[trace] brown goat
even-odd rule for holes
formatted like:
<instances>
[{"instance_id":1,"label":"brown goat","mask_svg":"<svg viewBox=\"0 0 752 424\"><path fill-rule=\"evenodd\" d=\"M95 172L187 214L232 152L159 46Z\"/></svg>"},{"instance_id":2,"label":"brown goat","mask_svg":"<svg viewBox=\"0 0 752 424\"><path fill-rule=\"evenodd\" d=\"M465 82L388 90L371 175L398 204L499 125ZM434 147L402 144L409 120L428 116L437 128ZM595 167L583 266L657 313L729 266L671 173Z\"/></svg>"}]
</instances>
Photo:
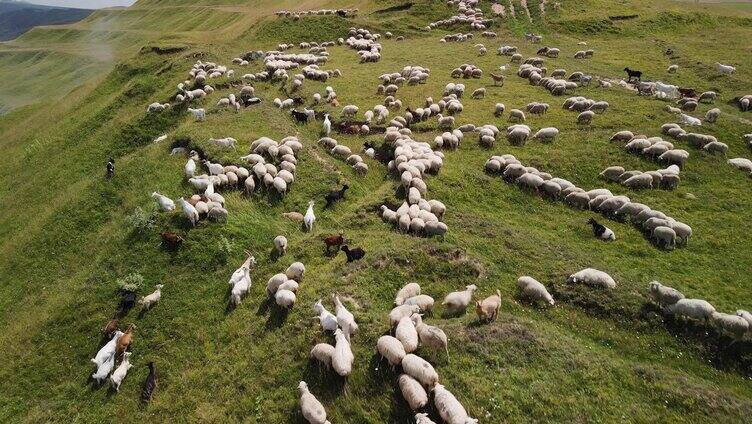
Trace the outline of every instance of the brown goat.
<instances>
[{"instance_id":1,"label":"brown goat","mask_svg":"<svg viewBox=\"0 0 752 424\"><path fill-rule=\"evenodd\" d=\"M324 242L326 246L326 251L329 255L331 247L335 247L335 251L338 251L340 247L344 242L344 238L342 232L337 235L331 235L324 238Z\"/></svg>"},{"instance_id":2,"label":"brown goat","mask_svg":"<svg viewBox=\"0 0 752 424\"><path fill-rule=\"evenodd\" d=\"M133 324L130 324L125 333L118 339L116 347L116 357L120 357L128 348L132 342L133 330L137 327Z\"/></svg>"},{"instance_id":3,"label":"brown goat","mask_svg":"<svg viewBox=\"0 0 752 424\"><path fill-rule=\"evenodd\" d=\"M495 295L490 296L485 299L481 301L480 300L476 302L476 312L480 320L491 321L496 319L501 305L501 299L499 290L497 290Z\"/></svg>"},{"instance_id":4,"label":"brown goat","mask_svg":"<svg viewBox=\"0 0 752 424\"><path fill-rule=\"evenodd\" d=\"M118 328L119 320L115 317L109 321L103 329L103 336L107 339L111 339L113 335Z\"/></svg>"},{"instance_id":5,"label":"brown goat","mask_svg":"<svg viewBox=\"0 0 752 424\"><path fill-rule=\"evenodd\" d=\"M178 249L184 240L183 237L176 233L171 231L165 231L161 233L162 243L165 247L171 249Z\"/></svg>"}]
</instances>

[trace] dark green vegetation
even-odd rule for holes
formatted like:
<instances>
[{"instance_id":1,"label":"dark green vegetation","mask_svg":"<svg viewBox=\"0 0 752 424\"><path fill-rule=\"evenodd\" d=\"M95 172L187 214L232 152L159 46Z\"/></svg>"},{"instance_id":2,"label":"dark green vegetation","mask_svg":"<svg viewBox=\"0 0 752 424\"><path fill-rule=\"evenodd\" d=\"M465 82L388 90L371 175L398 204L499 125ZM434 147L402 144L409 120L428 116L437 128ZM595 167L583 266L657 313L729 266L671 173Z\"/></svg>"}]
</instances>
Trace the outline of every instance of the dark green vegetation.
<instances>
[{"instance_id":1,"label":"dark green vegetation","mask_svg":"<svg viewBox=\"0 0 752 424\"><path fill-rule=\"evenodd\" d=\"M533 21L502 19L497 22L498 39L439 44L439 36L467 29L461 27L422 32L426 23L453 14L442 2L416 1L406 9L397 1L207 1L151 0L124 11L100 11L73 27L33 29L1 53L0 76L33 69L0 90L21 89L35 103L0 117L0 280L0 422L302 422L297 406L297 382L303 378L325 405L333 423L407 422L407 408L394 390L393 374L374 360L375 340L388 329L387 317L396 289L413 280L438 301L448 292L475 283L482 298L500 289L504 303L498 322L479 326L473 313L457 318L427 317L426 322L442 327L449 334L451 363L440 353L421 351L436 367L442 381L481 422L562 421L743 422L752 411L750 342L735 342L711 329L666 319L645 300L647 282L656 279L709 302L725 312L751 308L749 284L749 227L752 217L750 178L725 164L726 158L706 154L676 142L692 154L677 191L634 192L599 180L598 172L612 164L645 171L659 166L607 141L612 133L623 128L655 136L672 116L663 111L666 102L638 97L622 89L580 88L577 93L612 105L588 127L575 126L575 114L559 108L563 100L515 76L513 68L504 87L493 87L489 78L464 81L468 92L485 85L489 92L484 100L466 99L458 123L507 125L492 115L494 102L521 109L531 100L551 103L548 115L528 117L530 127L557 126L562 134L554 143L511 147L501 138L494 149L482 149L469 134L458 151L448 152L440 175L426 177L430 196L446 203L449 232L443 241L398 234L374 213L381 203L398 203L397 182L376 161L367 161L371 171L363 178L316 145L320 125L296 126L288 114L272 108L271 98L284 97L277 83L254 83L263 104L235 113L213 107L219 97L239 90L239 81L218 80L214 85L224 87L203 102L209 116L198 124L180 106L158 115L145 115L148 103L168 100L197 58L225 64L243 52L322 37L333 38L352 25L407 35L406 41L383 40L382 62L360 65L354 50L334 46L325 69L340 68L344 76L329 81L343 104L357 104L363 111L384 100L375 94L377 76L413 63L432 69L427 84L398 90L404 105L418 106L426 96L439 97L453 67L472 62L488 73L509 61L493 53L500 44L517 44L527 58L538 49L520 38L530 28L544 32L544 44L562 48L561 58L547 61L547 66L617 79L625 66L641 70L650 78L720 93L721 119L700 128L731 146L728 157L751 156L740 135L751 132L748 119L730 101L751 91L752 63L739 40L750 39L749 12L739 7L646 2L567 1ZM169 156L170 144L178 140L203 148L216 160L235 163L257 136L281 137L297 134L304 144L295 181L285 198L225 191L230 222L189 228L179 214L154 214L152 225L132 225L137 207L151 215L154 189L176 199L192 191L183 180L184 157ZM607 187L692 225L695 234L688 246L669 252L656 249L632 225L602 220L618 234L613 244L595 241L585 221L593 215L530 195L482 171L490 154L512 153L525 163L588 188ZM137 307L121 322L136 323L131 370L117 395L87 384L102 328L118 305L118 280L137 272L145 278L140 294L149 294L156 283L164 284L161 302L141 317ZM363 331L354 338L355 369L347 385L310 365L306 355L315 342L332 340L320 333L310 305L321 297L329 308L334 291L346 298ZM308 267L294 309L286 316L265 300L265 280L297 259ZM239 309L227 311L227 278L244 259L243 249L253 250L259 263L252 272L253 288ZM519 275L531 275L549 287L558 303L553 309L536 307L518 299L514 282ZM278 8L360 7L357 18L314 18L295 22L269 17ZM609 272L619 283L610 294L564 284L567 275L589 265ZM344 255L326 257L321 237L340 231L368 252L364 260L346 265ZM304 210L309 199L316 199L318 220L312 233L304 233L280 213ZM150 406L141 408L138 399L149 361L156 362L160 385ZM159 248L160 230L176 230L187 239L176 253ZM346 200L324 212L323 196L344 181L350 185ZM291 242L287 256L271 261L272 238L281 233ZM236 153L208 147L209 136L238 138ZM113 51L108 61L85 62L93 57L92 38ZM583 39L597 54L583 62L571 58ZM737 65L733 77L719 77L712 68L715 61ZM334 136L357 151L371 137ZM116 157L116 178L104 180L104 164L109 156ZM307 81L301 90L306 99L325 88L325 84ZM429 142L437 134L431 121L414 138ZM485 42L490 54L478 58L474 43ZM636 19L611 21L609 16L634 14ZM670 63L681 65L676 75L664 73ZM238 76L259 66L235 68ZM669 46L676 52L672 59L662 54ZM714 106L701 105L695 117ZM164 133L168 141L150 143Z\"/></svg>"},{"instance_id":2,"label":"dark green vegetation","mask_svg":"<svg viewBox=\"0 0 752 424\"><path fill-rule=\"evenodd\" d=\"M11 40L35 26L46 25L56 25L70 23L78 21L88 16L92 11L90 10L36 5L28 3L0 1L0 41Z\"/></svg>"}]
</instances>

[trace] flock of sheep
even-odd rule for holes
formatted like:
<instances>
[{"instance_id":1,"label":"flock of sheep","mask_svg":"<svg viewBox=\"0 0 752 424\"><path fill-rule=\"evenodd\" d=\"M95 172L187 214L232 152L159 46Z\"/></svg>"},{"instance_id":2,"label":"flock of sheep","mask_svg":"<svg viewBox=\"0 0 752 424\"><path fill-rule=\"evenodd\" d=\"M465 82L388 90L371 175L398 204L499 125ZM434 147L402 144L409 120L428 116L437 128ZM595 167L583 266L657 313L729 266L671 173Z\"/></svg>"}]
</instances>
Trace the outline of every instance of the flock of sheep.
<instances>
[{"instance_id":1,"label":"flock of sheep","mask_svg":"<svg viewBox=\"0 0 752 424\"><path fill-rule=\"evenodd\" d=\"M381 205L379 213L383 221L408 234L443 237L449 229L444 221L447 206L437 199L429 199L425 176L439 173L446 157L441 150L457 150L465 135L476 132L480 146L493 148L501 131L494 124L456 126L456 117L463 112L464 83L448 82L438 102L429 96L422 107L404 109L398 94L402 87L425 84L432 72L428 68L410 64L398 72L380 74L376 94L386 96L383 102L363 112L363 122L356 121L360 108L350 103L341 108L339 130L347 134L368 136L376 126L386 125L381 148L365 142L362 153L371 160L387 151L386 168L399 182L397 193L405 196L400 206ZM389 317L390 331L378 339L375 349L396 373L396 384L419 424L433 423L425 412L431 393L435 407L443 421L452 424L476 423L456 397L439 382L439 375L431 364L416 353L420 347L445 351L449 362L448 337L444 331L423 321L423 315L432 314L435 299L421 292L420 284L410 282L398 291ZM177 201L186 219L194 226L203 218L226 222L228 215L220 189L243 189L248 195L262 187L283 197L295 180L299 153L305 146L295 135L278 142L265 136L252 142L248 154L239 158L245 166L216 163L185 147L172 150L189 154L183 172L196 193ZM522 164L512 155L490 156L484 169L523 189L579 209L596 211L611 219L632 221L658 246L671 250L678 244L686 245L692 235L691 227L643 204L604 188L586 191L571 182ZM306 80L321 82L343 75L338 69L322 70L329 57L328 46L341 45L357 51L360 63L377 62L382 58L381 34L353 26L345 38L324 42L301 42L296 46L308 53L284 53L297 45L280 43L274 51L251 51L231 62L243 68L262 58L262 72L243 74L240 91L219 98L215 108L238 110L262 102L252 84L255 80L289 83L292 94L300 90ZM690 153L659 137L649 137L626 130L615 133L610 141L624 143L624 150L658 161L667 167L643 172L610 165L599 176L630 189L676 189ZM626 88L634 77L636 93L677 100L678 107L667 107L681 122L662 125L661 134L711 153L726 153L729 147L711 135L686 132L681 126L703 125L701 120L688 115L701 103L715 101L717 93L710 91L692 96L673 84L640 81L641 72L625 69L630 79L618 83ZM333 334L334 343L317 343L310 352L310 358L343 378L352 374L354 358L350 342L359 330L355 318L337 294L333 296L334 314L319 300L312 305L323 333ZM752 334L752 314L740 309L735 315L720 313L702 299L687 299L677 290L651 281L647 294L669 315L711 323L739 340ZM537 50L537 56L524 59L517 46L503 45L496 52L519 64L517 75L559 97L591 83L594 77L579 71L568 74L563 68L548 72L544 61L560 56L560 48L546 46ZM122 332L109 324L105 332L109 340L92 360L98 368L92 377L101 383L110 373L113 386L117 389L131 366L129 348L135 325ZM198 103L214 92L209 79L234 77L234 70L215 63L198 61L191 68L188 79L178 85L174 98L176 103ZM511 145L523 146L529 138L550 143L560 135L556 127L544 127L534 132L525 122L527 114L544 115L550 110L547 102L531 102L523 109L509 109L506 138ZM294 306L306 266L296 261L283 272L274 275L267 281L266 295L286 311ZM428 29L466 24L487 39L497 38L497 33L486 30L493 20L484 17L477 0L448 0L447 5L457 8L457 15L428 24ZM327 85L324 95L313 93L310 110L299 97L275 98L272 103L279 109L287 109L299 125L317 120L316 105L340 106L335 88ZM356 174L366 174L370 168L361 156L330 136L333 124L329 114L324 114L319 145L352 167ZM249 252L245 261L230 275L229 303L236 308L250 291L256 258ZM607 112L609 103L572 95L563 102L563 109L577 113L577 124L590 125L595 115ZM325 408L302 380L298 385L302 415L311 424L328 424ZM529 276L521 276L516 282L521 298L553 306L556 302L543 284ZM603 271L587 268L570 275L566 282L614 290L617 281ZM441 304L449 314L463 314L471 303L477 288L473 283L461 291L449 293ZM475 303L479 321L492 321L498 316L502 294L497 293ZM277 11L276 16L297 19L312 15L354 16L358 9L325 9L299 12ZM415 140L410 126L433 119L440 133L431 143ZM449 72L452 79L483 79L481 68L465 63ZM283 214L311 230L315 221L314 202L310 201L305 215L293 211ZM156 191L152 195L160 211L175 211L175 201ZM616 240L615 232L591 219L595 236L606 241ZM207 141L220 149L236 149L237 140L227 137ZM160 300L162 285L140 301L146 310ZM287 253L288 239L281 234L272 241L279 256ZM752 161L737 157L727 163L752 174ZM445 35L440 41L465 41L473 38L473 32ZM364 257L365 251L341 246L350 261ZM147 107L149 114L165 111L171 104L154 102ZM203 108L187 108L197 121L205 121L207 112ZM715 123L722 113L716 108L705 113L704 122ZM347 186L327 196L327 205L343 198ZM751 108L752 94L737 99L742 112ZM507 109L503 103L495 103L493 117L501 118ZM593 58L594 50L578 50L573 58ZM486 97L485 87L472 91L470 101ZM733 74L735 67L716 63L717 72ZM326 246L343 244L341 235L325 239ZM504 84L505 75L489 74L494 85ZM162 241L180 241L175 233L165 232ZM526 40L538 44L543 37L527 33ZM481 57L488 52L484 44L473 46ZM609 88L612 82L598 79L599 87ZM677 73L679 66L671 65L666 72ZM153 375L148 396L157 385ZM115 358L122 358L120 366L114 369ZM289 71L301 68L301 72L291 76ZM752 133L744 136L752 146Z\"/></svg>"}]
</instances>

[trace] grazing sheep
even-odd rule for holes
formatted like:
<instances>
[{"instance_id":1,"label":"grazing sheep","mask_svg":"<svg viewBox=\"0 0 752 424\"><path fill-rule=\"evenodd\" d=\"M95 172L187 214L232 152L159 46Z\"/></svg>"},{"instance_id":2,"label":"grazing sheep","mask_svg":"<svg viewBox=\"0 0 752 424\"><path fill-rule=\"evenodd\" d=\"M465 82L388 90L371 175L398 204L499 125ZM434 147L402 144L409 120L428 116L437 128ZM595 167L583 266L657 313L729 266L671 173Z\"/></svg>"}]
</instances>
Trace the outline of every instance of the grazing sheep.
<instances>
[{"instance_id":1,"label":"grazing sheep","mask_svg":"<svg viewBox=\"0 0 752 424\"><path fill-rule=\"evenodd\" d=\"M302 281L305 271L305 267L303 263L299 262L294 262L286 268L285 274L288 278L294 280L298 282Z\"/></svg>"},{"instance_id":2,"label":"grazing sheep","mask_svg":"<svg viewBox=\"0 0 752 424\"><path fill-rule=\"evenodd\" d=\"M352 371L352 366L354 358L348 338L340 328L335 331L335 337L336 341L334 353L332 357L332 364L333 368L337 374L343 377L349 376Z\"/></svg>"},{"instance_id":3,"label":"grazing sheep","mask_svg":"<svg viewBox=\"0 0 752 424\"><path fill-rule=\"evenodd\" d=\"M416 305L404 305L397 306L392 309L389 314L389 321L391 327L395 327L403 318L412 316L412 314L420 312L420 308Z\"/></svg>"},{"instance_id":4,"label":"grazing sheep","mask_svg":"<svg viewBox=\"0 0 752 424\"><path fill-rule=\"evenodd\" d=\"M524 112L518 109L512 109L509 114L508 121L523 122L526 120Z\"/></svg>"},{"instance_id":5,"label":"grazing sheep","mask_svg":"<svg viewBox=\"0 0 752 424\"><path fill-rule=\"evenodd\" d=\"M675 304L680 300L685 298L684 294L673 288L663 285L655 280L649 283L648 289L650 297L660 306L664 307Z\"/></svg>"},{"instance_id":6,"label":"grazing sheep","mask_svg":"<svg viewBox=\"0 0 752 424\"><path fill-rule=\"evenodd\" d=\"M494 112L494 116L497 117L501 117L503 113L505 110L505 105L502 103L496 103L495 105Z\"/></svg>"},{"instance_id":7,"label":"grazing sheep","mask_svg":"<svg viewBox=\"0 0 752 424\"><path fill-rule=\"evenodd\" d=\"M403 370L406 374L420 382L424 387L433 388L438 382L439 378L437 373L431 364L415 354L406 354L402 360L401 364Z\"/></svg>"},{"instance_id":8,"label":"grazing sheep","mask_svg":"<svg viewBox=\"0 0 752 424\"><path fill-rule=\"evenodd\" d=\"M344 333L348 338L354 334L358 332L358 326L354 318L354 315L343 305L338 296L339 295L334 295L335 313L338 325L342 329Z\"/></svg>"},{"instance_id":9,"label":"grazing sheep","mask_svg":"<svg viewBox=\"0 0 752 424\"><path fill-rule=\"evenodd\" d=\"M283 256L286 252L288 244L287 238L281 235L280 235L276 237L275 237L273 241L275 249L276 249L277 253L279 256Z\"/></svg>"},{"instance_id":10,"label":"grazing sheep","mask_svg":"<svg viewBox=\"0 0 752 424\"><path fill-rule=\"evenodd\" d=\"M416 424L436 424L435 422L430 419L426 413L416 413L414 419L415 417Z\"/></svg>"},{"instance_id":11,"label":"grazing sheep","mask_svg":"<svg viewBox=\"0 0 752 424\"><path fill-rule=\"evenodd\" d=\"M401 374L397 380L402 395L407 402L412 411L416 411L421 409L428 404L428 395L420 382L406 374Z\"/></svg>"},{"instance_id":12,"label":"grazing sheep","mask_svg":"<svg viewBox=\"0 0 752 424\"><path fill-rule=\"evenodd\" d=\"M334 346L327 343L317 343L312 349L310 353L310 358L314 359L321 364L323 364L326 369L330 369L332 365L332 357L335 350Z\"/></svg>"},{"instance_id":13,"label":"grazing sheep","mask_svg":"<svg viewBox=\"0 0 752 424\"><path fill-rule=\"evenodd\" d=\"M577 116L577 123L587 125L591 124L592 120L595 115L595 112L591 110L587 110L582 112Z\"/></svg>"},{"instance_id":14,"label":"grazing sheep","mask_svg":"<svg viewBox=\"0 0 752 424\"><path fill-rule=\"evenodd\" d=\"M309 424L324 424L328 423L326 416L326 412L320 401L309 391L307 383L301 380L298 387L300 394L300 398L299 402L301 410L303 416Z\"/></svg>"},{"instance_id":15,"label":"grazing sheep","mask_svg":"<svg viewBox=\"0 0 752 424\"><path fill-rule=\"evenodd\" d=\"M416 351L418 347L418 334L414 322L408 317L402 317L399 321L395 330L395 336L402 344L406 353L412 353Z\"/></svg>"},{"instance_id":16,"label":"grazing sheep","mask_svg":"<svg viewBox=\"0 0 752 424\"><path fill-rule=\"evenodd\" d=\"M321 300L319 299L313 306L314 311L318 314L318 318L323 331L329 331L334 332L338 327L338 322L336 316L327 310L323 305Z\"/></svg>"},{"instance_id":17,"label":"grazing sheep","mask_svg":"<svg viewBox=\"0 0 752 424\"><path fill-rule=\"evenodd\" d=\"M611 289L616 287L616 282L611 276L604 272L593 268L586 268L569 276L566 283L577 283L581 282L592 285L600 286Z\"/></svg>"},{"instance_id":18,"label":"grazing sheep","mask_svg":"<svg viewBox=\"0 0 752 424\"><path fill-rule=\"evenodd\" d=\"M714 325L721 331L730 333L735 340L742 340L750 328L750 323L743 317L736 315L722 313L716 312L712 312L711 318Z\"/></svg>"},{"instance_id":19,"label":"grazing sheep","mask_svg":"<svg viewBox=\"0 0 752 424\"><path fill-rule=\"evenodd\" d=\"M725 65L718 62L716 62L715 65L718 72L725 75L730 75L732 74L736 71L736 67L729 65Z\"/></svg>"},{"instance_id":20,"label":"grazing sheep","mask_svg":"<svg viewBox=\"0 0 752 424\"><path fill-rule=\"evenodd\" d=\"M403 304L405 301L407 299L421 294L421 289L419 284L414 282L407 284L398 291L395 299L394 304L398 306Z\"/></svg>"},{"instance_id":21,"label":"grazing sheep","mask_svg":"<svg viewBox=\"0 0 752 424\"><path fill-rule=\"evenodd\" d=\"M479 320L483 320L489 322L496 319L501 306L501 301L500 292L501 291L497 290L495 295L490 296L482 300L476 301L476 313L478 316Z\"/></svg>"},{"instance_id":22,"label":"grazing sheep","mask_svg":"<svg viewBox=\"0 0 752 424\"><path fill-rule=\"evenodd\" d=\"M620 131L612 135L610 139L610 141L626 142L629 141L634 138L634 134L630 131L624 130L625 131Z\"/></svg>"},{"instance_id":23,"label":"grazing sheep","mask_svg":"<svg viewBox=\"0 0 752 424\"><path fill-rule=\"evenodd\" d=\"M401 341L396 338L389 335L384 335L379 338L377 342L377 350L380 356L387 359L391 366L393 367L401 364L402 360L405 356L407 354Z\"/></svg>"},{"instance_id":24,"label":"grazing sheep","mask_svg":"<svg viewBox=\"0 0 752 424\"><path fill-rule=\"evenodd\" d=\"M543 142L549 142L554 140L559 134L559 130L554 127L547 127L541 129L534 134L533 138Z\"/></svg>"},{"instance_id":25,"label":"grazing sheep","mask_svg":"<svg viewBox=\"0 0 752 424\"><path fill-rule=\"evenodd\" d=\"M688 319L701 320L706 322L711 318L713 313L717 311L715 309L711 304L704 300L700 299L688 299L684 298L679 300L675 303L666 307L666 311L671 314L683 318Z\"/></svg>"},{"instance_id":26,"label":"grazing sheep","mask_svg":"<svg viewBox=\"0 0 752 424\"><path fill-rule=\"evenodd\" d=\"M139 300L139 304L141 304L143 309L148 310L161 299L161 290L163 286L162 284L155 285L155 291Z\"/></svg>"},{"instance_id":27,"label":"grazing sheep","mask_svg":"<svg viewBox=\"0 0 752 424\"><path fill-rule=\"evenodd\" d=\"M552 306L556 303L553 298L547 290L544 285L533 278L528 276L523 276L518 278L517 285L520 290L522 295L534 302L541 301L541 300Z\"/></svg>"},{"instance_id":28,"label":"grazing sheep","mask_svg":"<svg viewBox=\"0 0 752 424\"><path fill-rule=\"evenodd\" d=\"M667 249L674 249L676 244L676 232L672 228L665 226L659 226L654 229L652 233L651 238L659 247L663 247Z\"/></svg>"},{"instance_id":29,"label":"grazing sheep","mask_svg":"<svg viewBox=\"0 0 752 424\"><path fill-rule=\"evenodd\" d=\"M448 343L448 339L444 331L437 327L425 324L422 320L422 316L419 314L413 314L410 318L414 324L421 344L429 348L436 349L440 349L445 351L447 355L447 361L449 361Z\"/></svg>"},{"instance_id":30,"label":"grazing sheep","mask_svg":"<svg viewBox=\"0 0 752 424\"><path fill-rule=\"evenodd\" d=\"M276 292L274 296L276 304L281 307L288 309L292 308L297 300L294 292L288 289L283 288L280 286Z\"/></svg>"},{"instance_id":31,"label":"grazing sheep","mask_svg":"<svg viewBox=\"0 0 752 424\"><path fill-rule=\"evenodd\" d=\"M444 422L448 424L477 424L478 420L469 417L465 409L455 396L442 385L437 383L433 388L434 396L434 403L436 408Z\"/></svg>"},{"instance_id":32,"label":"grazing sheep","mask_svg":"<svg viewBox=\"0 0 752 424\"><path fill-rule=\"evenodd\" d=\"M471 98L476 99L482 99L484 98L486 93L486 88L485 90L484 86L473 91L471 95Z\"/></svg>"},{"instance_id":33,"label":"grazing sheep","mask_svg":"<svg viewBox=\"0 0 752 424\"><path fill-rule=\"evenodd\" d=\"M425 295L418 295L409 298L404 301L404 304L409 305L415 305L419 307L421 313L431 313L435 302L431 296Z\"/></svg>"},{"instance_id":34,"label":"grazing sheep","mask_svg":"<svg viewBox=\"0 0 752 424\"><path fill-rule=\"evenodd\" d=\"M465 313L467 307L472 299L473 294L477 290L477 286L473 284L466 286L466 290L449 293L442 303L450 314L455 314L461 312Z\"/></svg>"}]
</instances>

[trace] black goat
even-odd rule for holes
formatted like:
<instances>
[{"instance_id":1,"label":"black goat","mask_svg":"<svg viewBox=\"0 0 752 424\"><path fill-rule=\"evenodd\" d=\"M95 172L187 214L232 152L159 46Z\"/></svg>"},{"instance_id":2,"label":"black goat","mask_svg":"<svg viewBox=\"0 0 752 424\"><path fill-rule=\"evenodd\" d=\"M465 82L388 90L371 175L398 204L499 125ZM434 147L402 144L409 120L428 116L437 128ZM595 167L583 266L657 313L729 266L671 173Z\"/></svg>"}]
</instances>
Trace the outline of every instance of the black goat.
<instances>
[{"instance_id":1,"label":"black goat","mask_svg":"<svg viewBox=\"0 0 752 424\"><path fill-rule=\"evenodd\" d=\"M309 115L304 112L300 112L293 109L291 109L291 114L297 123L304 124L308 122L308 116Z\"/></svg>"},{"instance_id":2,"label":"black goat","mask_svg":"<svg viewBox=\"0 0 752 424\"><path fill-rule=\"evenodd\" d=\"M144 383L141 394L141 401L144 403L148 403L152 398L157 386L157 379L155 367L153 362L149 362L148 365L149 369L149 373Z\"/></svg>"},{"instance_id":3,"label":"black goat","mask_svg":"<svg viewBox=\"0 0 752 424\"><path fill-rule=\"evenodd\" d=\"M347 184L344 184L341 190L337 191L332 191L325 196L326 203L325 207L329 207L332 204L344 198L345 192L349 187Z\"/></svg>"},{"instance_id":4,"label":"black goat","mask_svg":"<svg viewBox=\"0 0 752 424\"><path fill-rule=\"evenodd\" d=\"M592 225L594 235L600 238L605 232L606 231L606 227L597 222L595 219L591 218L588 220L588 224Z\"/></svg>"},{"instance_id":5,"label":"black goat","mask_svg":"<svg viewBox=\"0 0 752 424\"><path fill-rule=\"evenodd\" d=\"M347 245L342 245L341 250L347 255L347 263L362 259L364 257L366 252L361 248L350 249Z\"/></svg>"},{"instance_id":6,"label":"black goat","mask_svg":"<svg viewBox=\"0 0 752 424\"><path fill-rule=\"evenodd\" d=\"M627 73L628 77L627 83L628 82L632 81L632 79L636 79L637 81L641 81L642 72L640 71L632 70L625 66L624 71Z\"/></svg>"}]
</instances>

